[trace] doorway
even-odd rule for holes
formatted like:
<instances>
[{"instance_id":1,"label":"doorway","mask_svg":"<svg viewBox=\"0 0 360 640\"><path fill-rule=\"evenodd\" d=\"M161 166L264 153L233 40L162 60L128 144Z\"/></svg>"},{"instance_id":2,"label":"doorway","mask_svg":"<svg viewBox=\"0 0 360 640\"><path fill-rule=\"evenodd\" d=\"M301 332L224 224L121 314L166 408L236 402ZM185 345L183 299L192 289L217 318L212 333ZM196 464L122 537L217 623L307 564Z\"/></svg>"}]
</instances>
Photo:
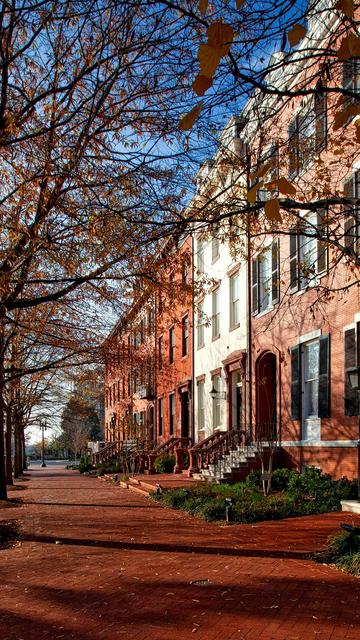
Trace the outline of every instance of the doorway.
<instances>
[{"instance_id":1,"label":"doorway","mask_svg":"<svg viewBox=\"0 0 360 640\"><path fill-rule=\"evenodd\" d=\"M190 434L189 433L189 391L184 391L180 393L181 401L181 437L188 438Z\"/></svg>"},{"instance_id":2,"label":"doorway","mask_svg":"<svg viewBox=\"0 0 360 640\"><path fill-rule=\"evenodd\" d=\"M256 437L264 440L276 438L276 413L277 401L276 378L276 356L272 352L268 351L258 357L256 369Z\"/></svg>"}]
</instances>

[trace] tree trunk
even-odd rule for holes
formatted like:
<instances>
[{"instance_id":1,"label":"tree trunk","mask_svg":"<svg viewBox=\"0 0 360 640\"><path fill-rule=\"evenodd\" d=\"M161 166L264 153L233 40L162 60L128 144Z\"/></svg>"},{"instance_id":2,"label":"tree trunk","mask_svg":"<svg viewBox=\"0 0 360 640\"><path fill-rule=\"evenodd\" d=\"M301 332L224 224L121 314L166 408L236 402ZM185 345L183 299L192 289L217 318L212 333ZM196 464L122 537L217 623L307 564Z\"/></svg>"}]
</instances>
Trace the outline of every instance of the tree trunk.
<instances>
[{"instance_id":1,"label":"tree trunk","mask_svg":"<svg viewBox=\"0 0 360 640\"><path fill-rule=\"evenodd\" d=\"M7 406L6 411L6 435L5 439L6 453L6 471L7 485L13 485L12 468L12 449L11 445L12 437L12 411L11 407Z\"/></svg>"},{"instance_id":2,"label":"tree trunk","mask_svg":"<svg viewBox=\"0 0 360 640\"><path fill-rule=\"evenodd\" d=\"M26 470L26 459L25 440L25 436L24 427L22 424L21 431L21 451L22 455L21 457L22 467L22 471Z\"/></svg>"},{"instance_id":3,"label":"tree trunk","mask_svg":"<svg viewBox=\"0 0 360 640\"><path fill-rule=\"evenodd\" d=\"M14 459L14 478L18 478L22 471L23 470L22 465L22 456L21 433L21 427L18 413L15 411L14 430L14 450L15 454Z\"/></svg>"}]
</instances>

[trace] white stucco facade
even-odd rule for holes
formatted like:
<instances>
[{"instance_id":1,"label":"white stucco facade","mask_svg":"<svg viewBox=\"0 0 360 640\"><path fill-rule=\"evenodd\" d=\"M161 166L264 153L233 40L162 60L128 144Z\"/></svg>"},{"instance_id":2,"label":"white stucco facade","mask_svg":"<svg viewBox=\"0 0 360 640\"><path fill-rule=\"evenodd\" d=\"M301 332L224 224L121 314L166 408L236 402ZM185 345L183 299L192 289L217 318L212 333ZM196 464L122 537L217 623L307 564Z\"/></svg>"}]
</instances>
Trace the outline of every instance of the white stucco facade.
<instances>
[{"instance_id":1,"label":"white stucco facade","mask_svg":"<svg viewBox=\"0 0 360 640\"><path fill-rule=\"evenodd\" d=\"M210 237L204 239L198 234L195 241L195 274L198 279L206 280L203 290L196 302L195 315L194 356L195 402L195 437L197 441L209 437L216 428L224 430L241 427L244 400L242 390L244 381L241 370L241 356L246 352L247 338L247 271L245 261L235 262L231 255L227 241L222 242L220 229L215 239ZM209 395L212 388L216 389L219 397L214 399Z\"/></svg>"}]
</instances>

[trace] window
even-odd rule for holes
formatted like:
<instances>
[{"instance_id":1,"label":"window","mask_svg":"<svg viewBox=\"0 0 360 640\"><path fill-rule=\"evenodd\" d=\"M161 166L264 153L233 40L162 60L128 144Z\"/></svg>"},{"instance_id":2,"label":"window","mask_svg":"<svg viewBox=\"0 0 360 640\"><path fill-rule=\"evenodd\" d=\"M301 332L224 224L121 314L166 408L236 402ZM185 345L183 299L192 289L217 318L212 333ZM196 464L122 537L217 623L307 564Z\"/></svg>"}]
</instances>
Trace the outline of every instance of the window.
<instances>
[{"instance_id":1,"label":"window","mask_svg":"<svg viewBox=\"0 0 360 640\"><path fill-rule=\"evenodd\" d=\"M351 59L343 62L343 89L351 93L348 95L344 96L344 106L348 106L351 104L356 102L358 98L356 94L360 93L360 59Z\"/></svg>"},{"instance_id":2,"label":"window","mask_svg":"<svg viewBox=\"0 0 360 640\"><path fill-rule=\"evenodd\" d=\"M163 400L160 398L158 401L158 435L161 436L163 435Z\"/></svg>"},{"instance_id":3,"label":"window","mask_svg":"<svg viewBox=\"0 0 360 640\"><path fill-rule=\"evenodd\" d=\"M204 273L205 269L204 262L205 244L203 240L198 240L197 243L197 268L199 273Z\"/></svg>"},{"instance_id":4,"label":"window","mask_svg":"<svg viewBox=\"0 0 360 640\"><path fill-rule=\"evenodd\" d=\"M219 257L219 239L216 237L212 237L211 245L212 255L212 262L215 262Z\"/></svg>"},{"instance_id":5,"label":"window","mask_svg":"<svg viewBox=\"0 0 360 640\"><path fill-rule=\"evenodd\" d=\"M293 347L291 351L291 410L293 419L302 419L303 425L303 439L309 439L309 425L306 427L306 421L316 418L330 417L330 336L326 335L311 341Z\"/></svg>"},{"instance_id":6,"label":"window","mask_svg":"<svg viewBox=\"0 0 360 640\"><path fill-rule=\"evenodd\" d=\"M182 320L182 356L184 357L189 354L188 353L189 333L189 329L188 316L185 316Z\"/></svg>"},{"instance_id":7,"label":"window","mask_svg":"<svg viewBox=\"0 0 360 640\"><path fill-rule=\"evenodd\" d=\"M173 327L169 329L169 360L170 364L174 362L175 356L175 334L174 327Z\"/></svg>"},{"instance_id":8,"label":"window","mask_svg":"<svg viewBox=\"0 0 360 640\"><path fill-rule=\"evenodd\" d=\"M279 254L279 240L274 240L271 245L256 258L252 262L252 311L254 315L271 308L275 304L279 301L280 297Z\"/></svg>"},{"instance_id":9,"label":"window","mask_svg":"<svg viewBox=\"0 0 360 640\"><path fill-rule=\"evenodd\" d=\"M267 166L268 170L266 174L266 182L270 182L278 180L279 176L279 150L277 145L272 145L268 151L260 160L259 164L261 168L262 167ZM257 192L257 201L263 202L277 195L277 190L259 189Z\"/></svg>"},{"instance_id":10,"label":"window","mask_svg":"<svg viewBox=\"0 0 360 640\"><path fill-rule=\"evenodd\" d=\"M197 396L198 404L197 408L198 420L198 431L205 430L205 404L204 389L205 385L204 381L199 381L197 384Z\"/></svg>"},{"instance_id":11,"label":"window","mask_svg":"<svg viewBox=\"0 0 360 640\"><path fill-rule=\"evenodd\" d=\"M169 277L169 292L170 300L173 301L175 292L175 277L173 272L172 272Z\"/></svg>"},{"instance_id":12,"label":"window","mask_svg":"<svg viewBox=\"0 0 360 640\"><path fill-rule=\"evenodd\" d=\"M353 205L344 205L343 209L344 219L344 244L347 250L351 253L359 254L360 216L360 211L358 207L358 202L353 201ZM344 184L344 196L347 198L356 198L356 200L360 200L360 171L356 171Z\"/></svg>"},{"instance_id":13,"label":"window","mask_svg":"<svg viewBox=\"0 0 360 640\"><path fill-rule=\"evenodd\" d=\"M218 288L212 292L212 340L216 339L220 337L220 289Z\"/></svg>"},{"instance_id":14,"label":"window","mask_svg":"<svg viewBox=\"0 0 360 640\"><path fill-rule=\"evenodd\" d=\"M239 326L240 322L240 293L239 295L240 279L239 272L229 277L230 297L230 328Z\"/></svg>"},{"instance_id":15,"label":"window","mask_svg":"<svg viewBox=\"0 0 360 640\"><path fill-rule=\"evenodd\" d=\"M169 396L169 431L170 435L174 435L175 414L175 395L176 394L172 393Z\"/></svg>"},{"instance_id":16,"label":"window","mask_svg":"<svg viewBox=\"0 0 360 640\"><path fill-rule=\"evenodd\" d=\"M352 388L347 375L347 370L360 365L360 323L357 323L356 327L346 330L344 334L344 363L345 367L344 376L344 414L350 416L359 416L359 395L358 391Z\"/></svg>"},{"instance_id":17,"label":"window","mask_svg":"<svg viewBox=\"0 0 360 640\"><path fill-rule=\"evenodd\" d=\"M158 340L158 360L160 368L162 366L163 354L163 336L160 336Z\"/></svg>"},{"instance_id":18,"label":"window","mask_svg":"<svg viewBox=\"0 0 360 640\"><path fill-rule=\"evenodd\" d=\"M212 401L213 430L221 426L221 398L215 397ZM214 388L217 392L221 392L221 375L215 375L212 379L212 384Z\"/></svg>"},{"instance_id":19,"label":"window","mask_svg":"<svg viewBox=\"0 0 360 640\"><path fill-rule=\"evenodd\" d=\"M290 291L293 292L316 284L316 276L326 271L328 263L328 252L326 240L327 227L326 226L326 211L320 211L316 214L311 214L303 221L303 225L300 231L292 230L290 237Z\"/></svg>"},{"instance_id":20,"label":"window","mask_svg":"<svg viewBox=\"0 0 360 640\"><path fill-rule=\"evenodd\" d=\"M197 348L200 348L204 346L204 328L205 330L204 321L204 301L200 301L198 305L197 316Z\"/></svg>"},{"instance_id":21,"label":"window","mask_svg":"<svg viewBox=\"0 0 360 640\"><path fill-rule=\"evenodd\" d=\"M182 280L184 284L189 284L190 267L189 264L188 259L183 263L182 274Z\"/></svg>"},{"instance_id":22,"label":"window","mask_svg":"<svg viewBox=\"0 0 360 640\"><path fill-rule=\"evenodd\" d=\"M315 92L315 96L295 117L290 123L288 128L289 150L289 178L292 179L298 175L307 165L313 158L314 154L320 151L326 146L327 134L327 114L326 95L322 86L318 86Z\"/></svg>"}]
</instances>

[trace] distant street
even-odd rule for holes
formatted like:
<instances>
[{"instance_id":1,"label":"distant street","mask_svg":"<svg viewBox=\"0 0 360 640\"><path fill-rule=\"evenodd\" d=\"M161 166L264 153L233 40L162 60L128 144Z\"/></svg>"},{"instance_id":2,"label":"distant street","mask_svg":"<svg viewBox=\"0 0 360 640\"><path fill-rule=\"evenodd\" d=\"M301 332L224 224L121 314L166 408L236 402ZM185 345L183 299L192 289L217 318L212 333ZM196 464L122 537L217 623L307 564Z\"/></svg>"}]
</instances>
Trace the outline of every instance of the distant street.
<instances>
[{"instance_id":1,"label":"distant street","mask_svg":"<svg viewBox=\"0 0 360 640\"><path fill-rule=\"evenodd\" d=\"M346 517L342 514L307 517L279 522L228 527L204 523L182 513L163 508L144 497L62 468L58 463L51 463L44 469L32 466L25 479L17 482L27 490L14 492L26 501L22 507L0 511L0 519L16 519L22 524L23 540L15 548L0 551L1 594L0 605L1 640L119 640L185 640L192 636L204 640L360 640L359 581L329 567L316 564L306 557L308 553L323 546L328 536Z\"/></svg>"}]
</instances>

